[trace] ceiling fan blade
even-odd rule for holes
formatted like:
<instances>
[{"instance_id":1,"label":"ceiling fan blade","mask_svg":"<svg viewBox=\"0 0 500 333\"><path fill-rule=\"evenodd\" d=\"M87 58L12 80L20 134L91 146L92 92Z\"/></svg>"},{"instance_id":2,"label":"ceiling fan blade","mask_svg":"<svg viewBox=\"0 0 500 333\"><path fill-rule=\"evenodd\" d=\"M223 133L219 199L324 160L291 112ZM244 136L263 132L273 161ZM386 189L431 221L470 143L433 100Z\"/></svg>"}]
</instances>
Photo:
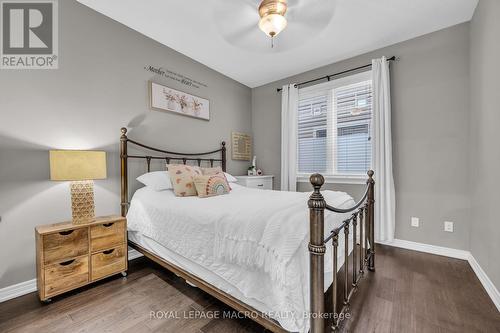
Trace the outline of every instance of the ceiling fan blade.
<instances>
[{"instance_id":1,"label":"ceiling fan blade","mask_svg":"<svg viewBox=\"0 0 500 333\"><path fill-rule=\"evenodd\" d=\"M253 8L258 8L259 5L261 1L259 0L241 0L244 2L248 5L252 7Z\"/></svg>"},{"instance_id":2,"label":"ceiling fan blade","mask_svg":"<svg viewBox=\"0 0 500 333\"><path fill-rule=\"evenodd\" d=\"M233 43L240 44L242 36L248 34L253 30L258 28L258 11L254 6L255 0L233 0L229 1L225 0L219 0L214 9L214 16L217 29L224 39L233 45Z\"/></svg>"},{"instance_id":3,"label":"ceiling fan blade","mask_svg":"<svg viewBox=\"0 0 500 333\"><path fill-rule=\"evenodd\" d=\"M259 0L215 0L215 5L216 11L221 12L223 11L229 13L234 13L235 11L248 10L257 11L259 6L260 2Z\"/></svg>"},{"instance_id":4,"label":"ceiling fan blade","mask_svg":"<svg viewBox=\"0 0 500 333\"><path fill-rule=\"evenodd\" d=\"M241 28L237 30L232 31L228 33L226 33L224 37L228 42L237 44L239 42L243 40L248 36L255 32L256 28L256 25L252 25L250 26L246 26Z\"/></svg>"},{"instance_id":5,"label":"ceiling fan blade","mask_svg":"<svg viewBox=\"0 0 500 333\"><path fill-rule=\"evenodd\" d=\"M315 2L315 0L304 1L302 0L288 0L287 2L287 6L288 10L293 9L302 8L306 6L307 4L308 3Z\"/></svg>"},{"instance_id":6,"label":"ceiling fan blade","mask_svg":"<svg viewBox=\"0 0 500 333\"><path fill-rule=\"evenodd\" d=\"M221 2L217 4L214 8L214 18L218 25L225 28L231 28L235 26L239 26L252 23L257 20L259 16L256 7L249 5L249 0L234 0L228 1L224 0L220 0Z\"/></svg>"},{"instance_id":7,"label":"ceiling fan blade","mask_svg":"<svg viewBox=\"0 0 500 333\"><path fill-rule=\"evenodd\" d=\"M286 29L289 30L293 29L296 27L300 27L300 29L311 30L313 30L326 26L330 20L327 18L323 18L325 19L317 18L319 19L310 21L306 19L292 20L288 20L288 25Z\"/></svg>"},{"instance_id":8,"label":"ceiling fan blade","mask_svg":"<svg viewBox=\"0 0 500 333\"><path fill-rule=\"evenodd\" d=\"M306 3L299 1L296 4L296 5L289 10L286 15L288 21L290 25L297 24L302 24L309 25L312 27L318 27L327 25L333 17L335 10L336 4L336 0L310 0L310 3Z\"/></svg>"}]
</instances>

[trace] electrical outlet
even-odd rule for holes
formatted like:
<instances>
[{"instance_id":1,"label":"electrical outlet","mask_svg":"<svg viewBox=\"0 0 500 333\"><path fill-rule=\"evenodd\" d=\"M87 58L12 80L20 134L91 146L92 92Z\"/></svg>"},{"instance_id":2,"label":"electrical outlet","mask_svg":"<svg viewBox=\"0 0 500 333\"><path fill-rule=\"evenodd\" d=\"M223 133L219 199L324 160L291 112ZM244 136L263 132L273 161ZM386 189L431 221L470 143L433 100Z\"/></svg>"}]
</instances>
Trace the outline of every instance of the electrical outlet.
<instances>
[{"instance_id":1,"label":"electrical outlet","mask_svg":"<svg viewBox=\"0 0 500 333\"><path fill-rule=\"evenodd\" d=\"M449 232L453 232L454 230L454 222L446 221L444 223L444 231Z\"/></svg>"},{"instance_id":2,"label":"electrical outlet","mask_svg":"<svg viewBox=\"0 0 500 333\"><path fill-rule=\"evenodd\" d=\"M415 217L411 217L411 226L414 227L419 227L419 218Z\"/></svg>"}]
</instances>

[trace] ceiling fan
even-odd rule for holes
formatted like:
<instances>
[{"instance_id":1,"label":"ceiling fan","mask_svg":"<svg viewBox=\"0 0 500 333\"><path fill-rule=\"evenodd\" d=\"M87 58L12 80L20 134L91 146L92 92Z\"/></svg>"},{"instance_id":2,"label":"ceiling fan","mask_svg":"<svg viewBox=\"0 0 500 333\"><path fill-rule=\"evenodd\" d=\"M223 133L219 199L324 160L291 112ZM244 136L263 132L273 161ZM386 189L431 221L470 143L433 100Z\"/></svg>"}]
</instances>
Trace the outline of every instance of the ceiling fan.
<instances>
[{"instance_id":1,"label":"ceiling fan","mask_svg":"<svg viewBox=\"0 0 500 333\"><path fill-rule=\"evenodd\" d=\"M217 0L214 7L214 18L217 28L224 39L231 44L256 51L270 52L266 39L261 38L263 32L270 38L274 47L274 40L277 41L277 51L282 51L302 44L326 28L333 16L337 0L235 0L229 1ZM286 33L281 33L286 29Z\"/></svg>"}]
</instances>

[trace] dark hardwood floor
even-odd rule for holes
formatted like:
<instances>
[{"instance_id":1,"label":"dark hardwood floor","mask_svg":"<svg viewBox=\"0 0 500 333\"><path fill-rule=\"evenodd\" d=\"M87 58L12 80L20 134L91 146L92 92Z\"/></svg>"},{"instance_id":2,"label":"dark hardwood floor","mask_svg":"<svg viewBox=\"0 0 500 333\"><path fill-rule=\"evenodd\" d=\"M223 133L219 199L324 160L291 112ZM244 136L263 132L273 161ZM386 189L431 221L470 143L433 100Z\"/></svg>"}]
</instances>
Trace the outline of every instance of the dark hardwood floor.
<instances>
[{"instance_id":1,"label":"dark hardwood floor","mask_svg":"<svg viewBox=\"0 0 500 333\"><path fill-rule=\"evenodd\" d=\"M392 332L396 333L411 332L458 332L462 333L483 332L500 332L500 314L484 289L467 261L385 246L378 246L377 250L376 273L367 275L353 301L351 310L352 318L345 323L345 332ZM365 288L369 283L374 288Z\"/></svg>"},{"instance_id":2,"label":"dark hardwood floor","mask_svg":"<svg viewBox=\"0 0 500 333\"><path fill-rule=\"evenodd\" d=\"M228 307L196 288L191 287L171 273L143 258L130 262L128 278L116 276L57 298L47 305L40 303L35 292L0 304L0 332L205 332L264 332L263 328L246 318L212 318L211 315L227 313L231 311ZM352 317L342 325L345 332L393 332L397 333L416 332L500 332L500 315L466 261L448 258L380 245L377 252L377 272L366 274L355 297L350 312ZM167 317L177 316L180 318L151 318L151 311L157 311Z\"/></svg>"}]
</instances>

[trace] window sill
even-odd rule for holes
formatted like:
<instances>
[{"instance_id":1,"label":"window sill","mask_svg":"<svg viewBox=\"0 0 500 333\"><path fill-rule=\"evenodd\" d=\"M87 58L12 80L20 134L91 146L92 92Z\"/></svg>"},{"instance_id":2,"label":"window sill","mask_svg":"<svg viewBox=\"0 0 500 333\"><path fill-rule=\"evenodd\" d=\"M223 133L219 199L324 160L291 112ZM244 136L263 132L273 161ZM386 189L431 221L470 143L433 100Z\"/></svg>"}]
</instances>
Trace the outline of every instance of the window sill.
<instances>
[{"instance_id":1,"label":"window sill","mask_svg":"<svg viewBox=\"0 0 500 333\"><path fill-rule=\"evenodd\" d=\"M327 184L351 184L362 185L366 184L367 176L361 175L324 175L326 185ZM310 175L297 175L297 182L304 183L310 183L309 179Z\"/></svg>"}]
</instances>

